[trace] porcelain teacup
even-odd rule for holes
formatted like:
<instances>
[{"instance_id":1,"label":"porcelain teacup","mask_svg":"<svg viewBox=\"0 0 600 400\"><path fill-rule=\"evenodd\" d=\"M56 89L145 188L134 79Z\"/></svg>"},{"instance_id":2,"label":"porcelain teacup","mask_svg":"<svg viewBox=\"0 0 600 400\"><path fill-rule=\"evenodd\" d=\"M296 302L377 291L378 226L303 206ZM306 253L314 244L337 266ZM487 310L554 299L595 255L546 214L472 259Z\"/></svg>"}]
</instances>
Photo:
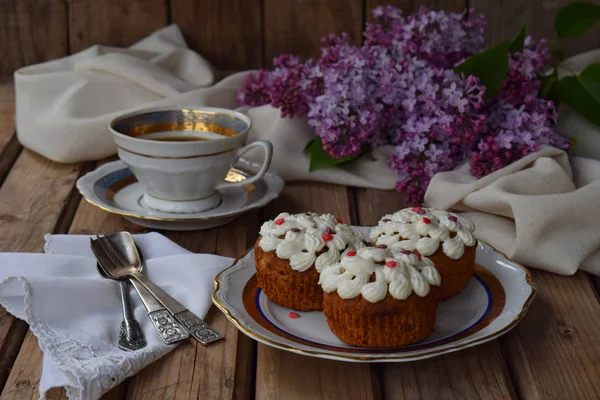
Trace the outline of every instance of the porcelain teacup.
<instances>
[{"instance_id":1,"label":"porcelain teacup","mask_svg":"<svg viewBox=\"0 0 600 400\"><path fill-rule=\"evenodd\" d=\"M143 184L146 190L140 201L144 206L165 212L182 213L196 213L208 210L219 205L221 198L219 191L235 186L240 186L252 183L262 178L269 168L272 155L272 146L270 142L261 140L245 145L252 122L246 115L227 109L202 107L204 108L156 108L143 110L120 116L111 122L109 127L117 148L119 158L127 164L139 182ZM258 172L247 179L237 182L224 182L227 173L238 158L253 148L261 148L264 153L264 160Z\"/></svg>"}]
</instances>

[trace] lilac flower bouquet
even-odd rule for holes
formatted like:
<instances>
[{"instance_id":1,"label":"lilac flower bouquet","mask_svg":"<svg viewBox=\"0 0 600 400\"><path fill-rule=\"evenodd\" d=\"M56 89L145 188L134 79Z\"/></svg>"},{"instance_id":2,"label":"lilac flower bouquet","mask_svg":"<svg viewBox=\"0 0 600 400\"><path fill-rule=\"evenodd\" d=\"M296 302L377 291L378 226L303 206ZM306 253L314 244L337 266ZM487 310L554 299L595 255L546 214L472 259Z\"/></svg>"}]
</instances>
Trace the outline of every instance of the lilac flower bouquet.
<instances>
[{"instance_id":1,"label":"lilac flower bouquet","mask_svg":"<svg viewBox=\"0 0 600 400\"><path fill-rule=\"evenodd\" d=\"M470 159L472 175L482 177L546 145L567 149L570 143L555 130L556 114L554 103L541 97L542 73L549 59L546 41L535 42L523 34L502 44L508 69L495 87L485 75L470 67L474 62L468 59L485 56L484 32L486 23L483 16L476 17L472 10L459 14L421 8L416 14L405 17L398 8L379 7L372 10L377 22L367 24L362 45L352 43L348 35L330 35L322 39L321 57L316 61L310 60L303 62L293 55L283 55L275 59L273 71L261 70L247 78L238 96L240 103L252 106L269 104L280 109L282 117L305 116L316 133L316 144L330 156L332 166L337 160L346 162L368 150L383 145L394 145L395 151L388 163L400 176L395 188L407 194L406 203L420 204L432 176L438 172L451 170Z\"/></svg>"}]
</instances>

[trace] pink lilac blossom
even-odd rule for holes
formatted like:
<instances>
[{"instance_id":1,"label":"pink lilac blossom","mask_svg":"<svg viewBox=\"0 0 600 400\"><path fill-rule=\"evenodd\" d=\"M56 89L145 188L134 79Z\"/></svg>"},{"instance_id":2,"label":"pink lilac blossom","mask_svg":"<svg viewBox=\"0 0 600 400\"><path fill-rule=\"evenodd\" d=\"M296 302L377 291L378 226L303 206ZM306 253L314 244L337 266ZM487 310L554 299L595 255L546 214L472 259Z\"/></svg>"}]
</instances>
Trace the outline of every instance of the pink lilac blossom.
<instances>
[{"instance_id":1,"label":"pink lilac blossom","mask_svg":"<svg viewBox=\"0 0 600 400\"><path fill-rule=\"evenodd\" d=\"M501 93L493 99L484 101L485 89L476 77L458 75L451 69L463 60L485 48L484 33L486 23L483 16L475 17L472 10L461 14L431 11L425 8L406 17L395 7L377 7L372 11L377 23L368 23L364 33L364 46L355 46L347 34L326 36L322 40L321 57L315 62L309 60L303 63L295 56L283 55L275 59L273 71L261 70L248 76L237 96L241 103L253 106L269 104L280 109L282 117L305 116L323 143L323 148L334 158L351 156L382 145L395 145L395 152L389 159L390 166L401 176L395 188L407 193L406 202L420 204L432 176L439 172L451 170L471 157L471 172L479 178L507 165L545 145L568 148L568 142L555 131L556 113L553 104L539 98L540 74L549 58L545 40L535 43L530 37L526 38L523 50L509 55L509 73L503 84Z\"/></svg>"}]
</instances>

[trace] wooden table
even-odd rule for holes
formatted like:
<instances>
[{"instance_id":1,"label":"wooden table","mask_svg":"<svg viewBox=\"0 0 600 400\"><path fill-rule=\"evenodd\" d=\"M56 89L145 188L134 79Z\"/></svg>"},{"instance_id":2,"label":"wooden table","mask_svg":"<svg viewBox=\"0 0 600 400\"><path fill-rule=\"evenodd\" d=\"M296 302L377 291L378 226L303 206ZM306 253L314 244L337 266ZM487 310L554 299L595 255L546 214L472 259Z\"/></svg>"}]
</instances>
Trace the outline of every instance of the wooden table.
<instances>
[{"instance_id":1,"label":"wooden table","mask_svg":"<svg viewBox=\"0 0 600 400\"><path fill-rule=\"evenodd\" d=\"M597 281L584 273L566 277L533 270L532 274L539 293L527 315L515 329L499 339L477 347L418 362L383 364L355 364L305 357L258 344L242 334L213 307L206 320L226 335L226 340L207 348L189 340L160 360L108 393L105 399L224 399L237 398L284 399L474 399L518 398L529 399L600 399L600 307ZM0 251L40 252L43 248L43 234L48 233L108 233L123 230L138 232L142 229L83 202L74 185L78 177L94 168L97 163L56 164L22 148L14 137L13 85L3 84L0 90ZM215 229L193 232L163 232L168 237L191 251L237 257L255 241L260 223L282 211L299 212L307 210L333 213L354 224L373 225L383 213L395 211L403 206L401 196L395 192L353 188L329 184L297 182L288 184L280 198L265 208L242 216L230 224ZM0 400L17 399L37 399L42 357L37 341L25 324L0 309ZM50 393L49 399L66 399L64 391L57 388Z\"/></svg>"}]
</instances>

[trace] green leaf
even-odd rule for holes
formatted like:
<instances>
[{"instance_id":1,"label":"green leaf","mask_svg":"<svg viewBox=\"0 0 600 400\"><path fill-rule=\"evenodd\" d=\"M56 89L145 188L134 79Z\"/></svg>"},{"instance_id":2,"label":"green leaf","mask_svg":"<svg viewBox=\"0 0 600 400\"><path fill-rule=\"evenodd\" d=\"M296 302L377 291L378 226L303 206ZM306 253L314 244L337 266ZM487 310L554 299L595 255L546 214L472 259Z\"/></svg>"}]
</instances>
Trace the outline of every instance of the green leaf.
<instances>
[{"instance_id":1,"label":"green leaf","mask_svg":"<svg viewBox=\"0 0 600 400\"><path fill-rule=\"evenodd\" d=\"M310 155L309 173L320 169L327 168L350 162L360 156L360 154L335 159L330 156L323 148L322 142L320 137L317 137L309 142L305 149Z\"/></svg>"},{"instance_id":2,"label":"green leaf","mask_svg":"<svg viewBox=\"0 0 600 400\"><path fill-rule=\"evenodd\" d=\"M508 73L508 53L512 40L507 40L499 44L484 51L472 56L454 68L455 73L467 75L472 75L477 76L486 88L485 96L488 98L495 96L500 91L502 84Z\"/></svg>"},{"instance_id":3,"label":"green leaf","mask_svg":"<svg viewBox=\"0 0 600 400\"><path fill-rule=\"evenodd\" d=\"M557 84L557 88L560 101L566 104L596 125L600 126L600 63L596 63L590 65L583 70L580 75L567 76L561 79Z\"/></svg>"},{"instance_id":4,"label":"green leaf","mask_svg":"<svg viewBox=\"0 0 600 400\"><path fill-rule=\"evenodd\" d=\"M559 101L557 90L558 78L557 70L555 68L552 73L548 75L542 77L542 86L540 90L540 96L545 99L550 100L558 107Z\"/></svg>"},{"instance_id":5,"label":"green leaf","mask_svg":"<svg viewBox=\"0 0 600 400\"><path fill-rule=\"evenodd\" d=\"M521 29L521 30L517 36L511 41L509 48L509 50L511 53L519 51L519 52L523 50L524 46L524 42L526 34L526 28L524 25Z\"/></svg>"},{"instance_id":6,"label":"green leaf","mask_svg":"<svg viewBox=\"0 0 600 400\"><path fill-rule=\"evenodd\" d=\"M558 11L555 18L555 27L556 35L560 38L566 38L579 36L586 32L587 30L600 21L600 6L586 2L575 2L565 6Z\"/></svg>"}]
</instances>

